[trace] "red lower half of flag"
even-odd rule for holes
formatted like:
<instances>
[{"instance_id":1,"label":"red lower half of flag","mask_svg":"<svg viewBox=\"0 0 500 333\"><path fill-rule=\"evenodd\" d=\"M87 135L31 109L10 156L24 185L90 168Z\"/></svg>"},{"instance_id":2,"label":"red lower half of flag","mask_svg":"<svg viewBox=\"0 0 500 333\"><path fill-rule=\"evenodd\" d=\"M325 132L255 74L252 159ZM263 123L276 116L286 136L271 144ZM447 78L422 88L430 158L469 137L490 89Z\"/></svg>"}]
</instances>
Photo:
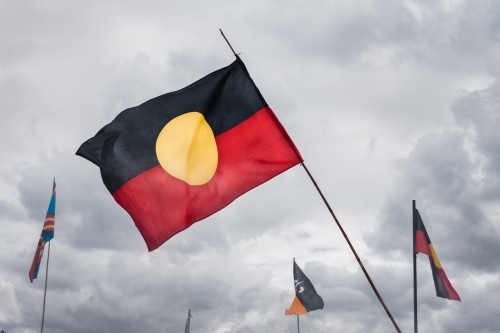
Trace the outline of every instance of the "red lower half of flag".
<instances>
[{"instance_id":1,"label":"red lower half of flag","mask_svg":"<svg viewBox=\"0 0 500 333\"><path fill-rule=\"evenodd\" d=\"M146 242L149 251L154 250L174 235L196 222L209 216L226 206L241 195L303 161L299 153L271 110L266 107L234 127L216 137L218 153L218 164L215 174L206 184L194 186L172 176L159 165L140 174L129 181L113 194L114 198L131 216Z\"/></svg>"},{"instance_id":2,"label":"red lower half of flag","mask_svg":"<svg viewBox=\"0 0 500 333\"><path fill-rule=\"evenodd\" d=\"M42 236L41 236L35 252L34 256L29 272L29 277L31 282L33 282L33 280L37 278L38 274L38 273L42 259L44 250L45 242L43 239L43 233Z\"/></svg>"},{"instance_id":3,"label":"red lower half of flag","mask_svg":"<svg viewBox=\"0 0 500 333\"><path fill-rule=\"evenodd\" d=\"M437 271L438 278L440 279L442 287L444 288L444 293L442 292L445 295L438 295L438 296L452 300L454 300L461 301L460 297L453 287L447 276L445 272L442 268L438 268Z\"/></svg>"},{"instance_id":4,"label":"red lower half of flag","mask_svg":"<svg viewBox=\"0 0 500 333\"><path fill-rule=\"evenodd\" d=\"M415 253L423 253L429 256L430 257L431 255L430 248L424 233L422 230L417 230L415 236Z\"/></svg>"}]
</instances>

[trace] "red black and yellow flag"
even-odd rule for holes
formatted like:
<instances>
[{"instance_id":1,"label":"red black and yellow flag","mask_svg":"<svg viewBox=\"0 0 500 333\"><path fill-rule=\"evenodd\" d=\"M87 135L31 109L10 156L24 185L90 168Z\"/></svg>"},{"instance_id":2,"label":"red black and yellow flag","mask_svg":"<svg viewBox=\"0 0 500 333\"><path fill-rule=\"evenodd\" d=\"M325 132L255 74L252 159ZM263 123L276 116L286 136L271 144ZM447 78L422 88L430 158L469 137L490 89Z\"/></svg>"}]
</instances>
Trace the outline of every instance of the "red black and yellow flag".
<instances>
[{"instance_id":1,"label":"red black and yellow flag","mask_svg":"<svg viewBox=\"0 0 500 333\"><path fill-rule=\"evenodd\" d=\"M174 235L223 208L244 193L303 161L299 152L281 124L267 104L251 78L243 62L239 58L230 65L214 72L180 90L162 95L122 112L92 138L83 143L76 153L99 166L104 184L117 202L129 213L146 242L148 248L151 252Z\"/></svg>"},{"instance_id":2,"label":"red black and yellow flag","mask_svg":"<svg viewBox=\"0 0 500 333\"><path fill-rule=\"evenodd\" d=\"M323 309L324 305L323 299L318 295L314 287L311 282L296 263L294 259L293 269L295 292L295 297L291 304L289 309L286 308L285 315L302 315L314 310Z\"/></svg>"},{"instance_id":3,"label":"red black and yellow flag","mask_svg":"<svg viewBox=\"0 0 500 333\"><path fill-rule=\"evenodd\" d=\"M414 235L415 239L415 253L421 253L426 254L429 258L431 268L436 291L436 296L449 299L450 300L456 300L460 301L460 297L453 287L446 274L442 266L431 242L419 212L415 208L416 216L416 223Z\"/></svg>"}]
</instances>

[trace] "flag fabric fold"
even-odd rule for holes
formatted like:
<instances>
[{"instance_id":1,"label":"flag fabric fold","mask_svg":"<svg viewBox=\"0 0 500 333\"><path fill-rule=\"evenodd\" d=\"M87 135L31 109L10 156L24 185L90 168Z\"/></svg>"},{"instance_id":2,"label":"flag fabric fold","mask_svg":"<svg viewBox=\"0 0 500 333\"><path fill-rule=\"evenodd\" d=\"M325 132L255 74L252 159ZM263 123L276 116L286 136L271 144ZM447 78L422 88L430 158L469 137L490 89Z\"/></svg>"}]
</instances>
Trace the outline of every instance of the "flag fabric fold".
<instances>
[{"instance_id":1,"label":"flag fabric fold","mask_svg":"<svg viewBox=\"0 0 500 333\"><path fill-rule=\"evenodd\" d=\"M100 169L103 182L118 204L128 212L144 239L149 251L154 250L174 235L225 207L239 196L303 161L298 150L258 90L239 56L232 64L212 73L182 89L159 96L122 112L92 138L83 143L76 154L96 164Z\"/></svg>"},{"instance_id":2,"label":"flag fabric fold","mask_svg":"<svg viewBox=\"0 0 500 333\"><path fill-rule=\"evenodd\" d=\"M42 260L45 244L51 240L54 236L55 226L55 219L56 197L56 184L54 179L52 194L46 216L40 237L37 246L31 266L29 272L29 277L31 282L37 278L40 265Z\"/></svg>"},{"instance_id":3,"label":"flag fabric fold","mask_svg":"<svg viewBox=\"0 0 500 333\"><path fill-rule=\"evenodd\" d=\"M436 296L453 300L461 301L459 296L453 287L446 274L435 251L418 210L416 210L417 217L414 236L415 238L415 254L420 253L426 254L429 258L431 268L436 292Z\"/></svg>"},{"instance_id":4,"label":"flag fabric fold","mask_svg":"<svg viewBox=\"0 0 500 333\"><path fill-rule=\"evenodd\" d=\"M293 266L293 270L295 291L295 297L290 306L285 312L285 315L302 315L308 312L324 308L324 303L322 298L317 293L313 285L294 260Z\"/></svg>"}]
</instances>

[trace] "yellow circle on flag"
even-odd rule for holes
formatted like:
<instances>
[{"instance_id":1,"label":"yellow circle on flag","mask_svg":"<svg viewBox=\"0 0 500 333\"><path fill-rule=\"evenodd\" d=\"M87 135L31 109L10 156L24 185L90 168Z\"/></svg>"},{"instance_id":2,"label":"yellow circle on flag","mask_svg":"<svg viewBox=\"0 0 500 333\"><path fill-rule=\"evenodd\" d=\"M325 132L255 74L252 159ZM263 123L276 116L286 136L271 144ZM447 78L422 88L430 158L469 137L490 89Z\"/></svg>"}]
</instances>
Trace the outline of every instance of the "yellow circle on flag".
<instances>
[{"instance_id":1,"label":"yellow circle on flag","mask_svg":"<svg viewBox=\"0 0 500 333\"><path fill-rule=\"evenodd\" d=\"M215 138L212 130L201 113L193 111L181 115L173 119L165 125L158 137L156 143L156 154L159 162L163 169L174 177L184 181L190 185L201 185L207 183L213 176L217 168L218 160L218 153Z\"/></svg>"}]
</instances>

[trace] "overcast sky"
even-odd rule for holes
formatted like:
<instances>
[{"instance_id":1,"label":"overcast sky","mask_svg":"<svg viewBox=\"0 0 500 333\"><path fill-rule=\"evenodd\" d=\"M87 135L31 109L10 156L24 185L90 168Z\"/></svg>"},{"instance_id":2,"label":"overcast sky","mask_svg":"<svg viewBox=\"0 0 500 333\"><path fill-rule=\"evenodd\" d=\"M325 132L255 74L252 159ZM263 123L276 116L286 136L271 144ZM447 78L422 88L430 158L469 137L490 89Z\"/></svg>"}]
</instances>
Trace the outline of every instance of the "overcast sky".
<instances>
[{"instance_id":1,"label":"overcast sky","mask_svg":"<svg viewBox=\"0 0 500 333\"><path fill-rule=\"evenodd\" d=\"M262 93L290 134L335 212L403 332L413 331L412 238L411 199L415 199L429 234L449 278L462 299L461 303L436 297L427 256L418 255L419 325L421 332L500 333L500 98L500 1L437 0L241 1L228 0L194 1L153 0L131 1L0 0L0 265L0 328L10 333L38 333L41 323L46 254L37 280L30 284L28 272L49 202L53 176L57 181L56 231L51 250L44 333L183 332L188 309L192 309L191 332L238 333L296 332L296 318L283 314L294 298L291 258L295 258L325 301L325 308L300 317L302 332L386 333L394 329L335 224L301 166L297 166L237 199L228 207L179 234L150 253L129 215L118 206L102 183L98 167L75 155L77 148L123 110L167 92L181 88L235 60L218 30L222 28Z\"/></svg>"}]
</instances>

